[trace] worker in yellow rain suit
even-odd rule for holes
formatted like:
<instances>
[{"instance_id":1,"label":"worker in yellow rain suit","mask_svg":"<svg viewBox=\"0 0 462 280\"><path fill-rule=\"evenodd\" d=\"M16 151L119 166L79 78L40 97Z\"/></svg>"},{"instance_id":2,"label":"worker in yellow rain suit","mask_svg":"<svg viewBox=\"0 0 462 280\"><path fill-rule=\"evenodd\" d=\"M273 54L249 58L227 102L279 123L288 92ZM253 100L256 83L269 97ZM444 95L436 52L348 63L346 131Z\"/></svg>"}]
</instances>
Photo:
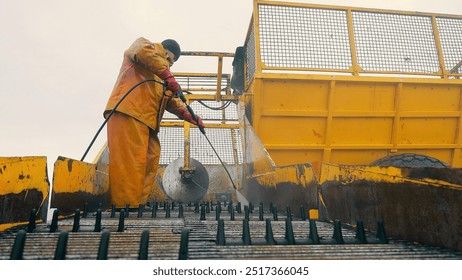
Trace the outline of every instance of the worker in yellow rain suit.
<instances>
[{"instance_id":1,"label":"worker in yellow rain suit","mask_svg":"<svg viewBox=\"0 0 462 280\"><path fill-rule=\"evenodd\" d=\"M153 43L142 37L134 41L130 47L124 52L124 57L118 78L108 101L104 114L105 119L109 116L107 129L109 156L109 183L111 202L119 209L129 204L131 208L137 208L140 204L145 205L154 187L160 154L160 145L158 135L160 124L164 111L166 110L186 121L196 124L183 102L179 99L174 97L179 89L179 85L170 71L170 67L181 55L180 47L176 41L171 39L164 40L160 43ZM147 79L154 79L166 82L167 88L163 95L163 85L155 82L144 82L136 88L119 104L114 112L110 113L127 92L136 84ZM203 127L203 123L198 115L198 125ZM165 196L161 191L157 189L157 195Z\"/></svg>"}]
</instances>

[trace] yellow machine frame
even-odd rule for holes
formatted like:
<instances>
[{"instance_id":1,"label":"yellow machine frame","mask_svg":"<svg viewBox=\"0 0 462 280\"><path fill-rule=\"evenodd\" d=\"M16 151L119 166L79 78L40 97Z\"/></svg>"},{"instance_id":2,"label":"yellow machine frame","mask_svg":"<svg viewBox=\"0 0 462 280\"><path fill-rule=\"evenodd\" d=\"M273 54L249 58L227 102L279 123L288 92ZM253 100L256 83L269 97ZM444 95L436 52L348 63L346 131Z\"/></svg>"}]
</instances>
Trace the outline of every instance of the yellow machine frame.
<instances>
[{"instance_id":1,"label":"yellow machine frame","mask_svg":"<svg viewBox=\"0 0 462 280\"><path fill-rule=\"evenodd\" d=\"M462 82L458 70L462 61L448 71L444 58L436 21L438 17L448 17L460 20L462 17L456 16L356 8L267 1L254 1L254 12L247 41L255 39L255 71L246 84L247 93L243 97L251 124L265 147L277 165L283 165L310 162L318 175L323 163L348 164L368 164L391 153L413 153L427 155L438 159L454 167L462 167L461 145L462 137L461 125L462 121ZM267 66L263 60L261 50L259 16L260 6L279 6L341 11L346 14L351 61L350 69L285 67ZM440 69L436 72L364 71L358 61L352 12L377 13L410 16L427 17L431 19ZM246 71L250 71L247 63Z\"/></svg>"}]
</instances>

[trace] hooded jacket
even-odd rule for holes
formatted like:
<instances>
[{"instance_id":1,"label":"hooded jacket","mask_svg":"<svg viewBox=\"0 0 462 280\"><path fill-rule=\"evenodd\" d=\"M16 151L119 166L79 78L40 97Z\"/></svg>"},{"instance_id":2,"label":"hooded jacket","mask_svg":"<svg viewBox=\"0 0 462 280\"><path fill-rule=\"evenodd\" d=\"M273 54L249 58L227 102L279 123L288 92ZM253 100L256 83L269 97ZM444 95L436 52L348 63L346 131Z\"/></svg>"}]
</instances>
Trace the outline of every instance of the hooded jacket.
<instances>
[{"instance_id":1,"label":"hooded jacket","mask_svg":"<svg viewBox=\"0 0 462 280\"><path fill-rule=\"evenodd\" d=\"M153 43L141 36L125 51L122 65L116 82L105 109L103 117L107 118L110 112L130 89L135 85L140 82L147 79L154 79L163 82L159 77L160 73L169 68L169 64L166 51L161 43ZM184 110L185 104L177 98L172 98L172 93L167 91L167 97L163 93L163 85L156 82L145 82L133 90L117 107L116 111L126 114L138 120L157 132L164 112L166 110L177 116L180 109Z\"/></svg>"}]
</instances>

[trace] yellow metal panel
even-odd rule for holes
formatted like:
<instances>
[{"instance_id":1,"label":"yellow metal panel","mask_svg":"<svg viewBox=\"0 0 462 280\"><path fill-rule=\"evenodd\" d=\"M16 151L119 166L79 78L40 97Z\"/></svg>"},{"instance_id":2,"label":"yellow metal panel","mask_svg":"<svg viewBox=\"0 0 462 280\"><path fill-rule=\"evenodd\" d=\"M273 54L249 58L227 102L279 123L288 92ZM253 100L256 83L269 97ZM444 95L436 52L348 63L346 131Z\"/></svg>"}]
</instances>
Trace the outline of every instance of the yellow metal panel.
<instances>
[{"instance_id":1,"label":"yellow metal panel","mask_svg":"<svg viewBox=\"0 0 462 280\"><path fill-rule=\"evenodd\" d=\"M312 165L313 169L316 173L320 170L320 166L322 162L323 156L323 149L283 149L273 148L269 150L271 157L277 165L281 166L300 163L309 163Z\"/></svg>"},{"instance_id":2,"label":"yellow metal panel","mask_svg":"<svg viewBox=\"0 0 462 280\"><path fill-rule=\"evenodd\" d=\"M47 207L49 191L49 183L47 173L47 161L46 157L35 156L37 157L0 157L0 231L1 231L16 225L27 222L33 209L37 210L37 220L44 219L47 213Z\"/></svg>"},{"instance_id":3,"label":"yellow metal panel","mask_svg":"<svg viewBox=\"0 0 462 280\"><path fill-rule=\"evenodd\" d=\"M335 118L333 123L332 134L332 144L388 144L391 140L392 118L381 118L353 117L351 118Z\"/></svg>"},{"instance_id":4,"label":"yellow metal panel","mask_svg":"<svg viewBox=\"0 0 462 280\"><path fill-rule=\"evenodd\" d=\"M325 110L327 109L329 85L329 81L313 81L299 80L285 79L283 75L280 79L266 79L262 81L261 93L262 102L261 109L268 109L284 111Z\"/></svg>"},{"instance_id":5,"label":"yellow metal panel","mask_svg":"<svg viewBox=\"0 0 462 280\"><path fill-rule=\"evenodd\" d=\"M388 152L384 149L375 149L371 148L367 149L356 149L350 148L348 149L339 149L332 153L330 163L339 164L346 164L344 163L359 165L367 165L380 158L387 156Z\"/></svg>"},{"instance_id":6,"label":"yellow metal panel","mask_svg":"<svg viewBox=\"0 0 462 280\"><path fill-rule=\"evenodd\" d=\"M108 192L108 187L107 178L101 182L100 175L97 174L96 165L75 160L61 157L55 162L54 170L53 185L53 191L57 193L67 193L84 192L98 195Z\"/></svg>"},{"instance_id":7,"label":"yellow metal panel","mask_svg":"<svg viewBox=\"0 0 462 280\"><path fill-rule=\"evenodd\" d=\"M99 207L103 210L109 208L109 186L107 168L102 162L97 162L96 164L92 164L68 158L59 157L54 165L53 188L51 199L51 208L58 208L63 215L73 214L76 209L82 209L87 206L89 211L96 211ZM97 170L98 166L105 170ZM106 156L106 153L100 154Z\"/></svg>"},{"instance_id":8,"label":"yellow metal panel","mask_svg":"<svg viewBox=\"0 0 462 280\"><path fill-rule=\"evenodd\" d=\"M47 196L49 189L49 184L47 174L47 164L46 157L7 157L3 158L0 158L0 195L10 194L17 194L25 190L32 189L36 189Z\"/></svg>"},{"instance_id":9,"label":"yellow metal panel","mask_svg":"<svg viewBox=\"0 0 462 280\"><path fill-rule=\"evenodd\" d=\"M325 140L325 126L326 118L321 118L285 117L266 117L261 119L260 131L259 136L263 143L270 145L275 144L289 145L294 144L322 144Z\"/></svg>"},{"instance_id":10,"label":"yellow metal panel","mask_svg":"<svg viewBox=\"0 0 462 280\"><path fill-rule=\"evenodd\" d=\"M260 74L253 82L259 86L251 89L254 94L246 96L253 106L251 113L253 126L266 149L277 165L283 165L310 162L317 174L321 170L316 167L323 162L350 164L368 164L393 152L405 153L412 150L416 153L435 157L454 166L462 164L454 149L460 149L461 97L460 85L452 80L443 81L432 79L403 79L376 77L356 77L283 74Z\"/></svg>"},{"instance_id":11,"label":"yellow metal panel","mask_svg":"<svg viewBox=\"0 0 462 280\"><path fill-rule=\"evenodd\" d=\"M400 137L398 139L398 144L453 144L454 142L457 123L457 118L407 118L402 120Z\"/></svg>"},{"instance_id":12,"label":"yellow metal panel","mask_svg":"<svg viewBox=\"0 0 462 280\"><path fill-rule=\"evenodd\" d=\"M460 85L451 85L421 84L412 83L408 84L404 84L401 96L401 105L403 111L409 111L426 112L430 111L439 112L455 112L459 111Z\"/></svg>"},{"instance_id":13,"label":"yellow metal panel","mask_svg":"<svg viewBox=\"0 0 462 280\"><path fill-rule=\"evenodd\" d=\"M351 111L390 111L394 110L394 96L395 86L394 84L368 83L358 83L353 81L345 82L337 82L336 85L335 97L333 101L333 110L338 111L346 110Z\"/></svg>"}]
</instances>

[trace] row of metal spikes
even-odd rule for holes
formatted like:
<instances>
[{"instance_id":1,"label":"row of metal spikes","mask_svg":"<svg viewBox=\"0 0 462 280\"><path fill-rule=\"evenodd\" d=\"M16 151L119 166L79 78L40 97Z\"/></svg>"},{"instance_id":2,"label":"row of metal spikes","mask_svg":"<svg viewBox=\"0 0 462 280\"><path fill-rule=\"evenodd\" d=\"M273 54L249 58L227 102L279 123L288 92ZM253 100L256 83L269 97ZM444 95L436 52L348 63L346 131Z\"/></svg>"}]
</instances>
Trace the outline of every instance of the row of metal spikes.
<instances>
[{"instance_id":1,"label":"row of metal spikes","mask_svg":"<svg viewBox=\"0 0 462 280\"><path fill-rule=\"evenodd\" d=\"M216 245L220 246L235 245L312 245L335 244L366 244L370 243L375 244L387 244L388 242L383 223L378 221L376 239L366 237L362 221L357 221L355 238L343 238L340 220L334 220L334 231L331 239L322 239L318 234L315 220L309 220L309 227L310 231L307 239L299 240L295 240L291 219L285 219L286 228L284 240L276 240L273 235L272 231L271 222L268 218L266 221L266 229L265 240L251 240L249 220L245 219L243 221L242 242L227 242L225 236L225 227L223 219L219 219L217 230ZM18 260L23 259L23 255L26 236L26 231L22 230L17 233L10 257L11 260ZM66 255L68 236L68 231L62 231L59 235L54 257L55 260L62 260L66 259ZM111 232L103 229L98 249L97 260L107 260L108 256L108 249ZM181 235L180 245L178 259L183 260L188 258L189 228L183 228ZM148 259L149 230L143 230L141 235L140 246L138 257L139 261ZM122 218L124 209L121 213Z\"/></svg>"},{"instance_id":2,"label":"row of metal spikes","mask_svg":"<svg viewBox=\"0 0 462 280\"><path fill-rule=\"evenodd\" d=\"M125 209L117 209L113 204L112 206L110 218L115 218L116 213L120 211L119 219L118 232L124 231L124 224L125 218L128 218L131 209L128 204ZM213 210L213 205L209 203L202 204L196 203L194 207L194 213L200 213L200 220L206 220L207 214ZM74 215L74 219L72 232L78 232L80 228L80 219L88 217L87 207L84 207L84 210L82 214L80 209L76 209ZM226 207L229 214L230 220L235 221L235 213L242 213L241 203L238 203L234 208L232 203L228 203ZM36 218L37 212L35 208L31 212L27 229L28 234L34 232L36 228ZM100 232L102 229L102 211L99 207L96 212L94 232ZM55 209L53 213L51 224L49 230L50 232L54 232L58 231L58 225L59 209ZM253 213L254 209L253 205L250 203L244 206L244 219L250 220L250 213ZM163 204L165 212L165 218L171 218L171 209L176 208L172 202L171 207L168 201ZM278 221L279 217L277 207L270 203L270 212L272 215L274 221ZM215 220L220 220L222 211L221 203L217 203L215 206ZM159 207L157 202L151 207L151 218L156 218ZM184 207L181 202L178 207L178 218L184 218ZM137 218L142 218L145 208L143 205L139 205L137 212ZM300 208L300 220L306 220L307 218L303 204ZM259 220L264 221L264 215L263 204L261 203L259 207ZM286 206L286 219L292 219L292 215L290 207Z\"/></svg>"},{"instance_id":3,"label":"row of metal spikes","mask_svg":"<svg viewBox=\"0 0 462 280\"><path fill-rule=\"evenodd\" d=\"M10 260L22 260L23 258L24 248L27 234L25 230L20 230L16 236L10 256ZM61 231L59 234L54 256L54 260L65 260L66 258L68 238L68 231ZM103 230L101 236L97 256L97 260L108 260L108 250L111 231ZM148 260L149 235L149 230L143 230L141 234L140 247L138 257L139 260ZM184 228L182 232L178 259L187 259L187 250L189 235L189 229Z\"/></svg>"},{"instance_id":4,"label":"row of metal spikes","mask_svg":"<svg viewBox=\"0 0 462 280\"><path fill-rule=\"evenodd\" d=\"M265 240L251 240L251 235L250 231L249 220L245 219L243 221L243 226L242 237L240 241L227 242L225 236L225 224L222 218L218 222L216 241L216 245L301 245L347 244L388 244L388 239L385 230L383 222L377 222L377 232L375 238L366 236L362 221L357 221L356 228L356 235L352 238L344 238L341 229L341 223L339 220L335 220L332 238L328 239L319 236L317 230L316 221L311 219L309 221L309 233L307 239L296 240L294 234L291 219L285 219L285 238L282 240L277 240L274 238L270 219L266 219L266 225Z\"/></svg>"}]
</instances>

